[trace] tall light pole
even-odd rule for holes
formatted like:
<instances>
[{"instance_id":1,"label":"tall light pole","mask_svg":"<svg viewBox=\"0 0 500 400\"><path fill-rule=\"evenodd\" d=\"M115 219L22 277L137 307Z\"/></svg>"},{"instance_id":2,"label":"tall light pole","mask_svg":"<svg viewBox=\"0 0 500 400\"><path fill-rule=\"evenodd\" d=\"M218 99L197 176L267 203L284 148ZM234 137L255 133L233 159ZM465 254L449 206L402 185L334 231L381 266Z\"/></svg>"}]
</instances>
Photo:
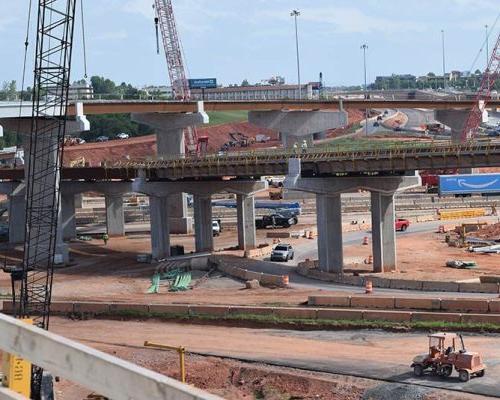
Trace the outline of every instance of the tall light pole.
<instances>
[{"instance_id":1,"label":"tall light pole","mask_svg":"<svg viewBox=\"0 0 500 400\"><path fill-rule=\"evenodd\" d=\"M295 18L294 19L295 25L296 47L297 68L298 80L298 87L299 99L303 98L302 97L301 89L300 68L300 62L299 45L298 32L298 28L297 17L300 16L300 12L297 10L292 10L291 14L290 15Z\"/></svg>"},{"instance_id":2,"label":"tall light pole","mask_svg":"<svg viewBox=\"0 0 500 400\"><path fill-rule=\"evenodd\" d=\"M365 93L364 94L364 98L366 99L368 98L367 93L367 76L366 55L366 50L368 49L368 45L365 43L360 47L363 51L364 69L364 89ZM368 108L366 108L365 111L365 134L368 135Z\"/></svg>"},{"instance_id":3,"label":"tall light pole","mask_svg":"<svg viewBox=\"0 0 500 400\"><path fill-rule=\"evenodd\" d=\"M442 59L443 77L443 90L447 89L446 88L446 81L445 72L446 68L445 53L445 35L444 30L441 30L442 46Z\"/></svg>"}]
</instances>

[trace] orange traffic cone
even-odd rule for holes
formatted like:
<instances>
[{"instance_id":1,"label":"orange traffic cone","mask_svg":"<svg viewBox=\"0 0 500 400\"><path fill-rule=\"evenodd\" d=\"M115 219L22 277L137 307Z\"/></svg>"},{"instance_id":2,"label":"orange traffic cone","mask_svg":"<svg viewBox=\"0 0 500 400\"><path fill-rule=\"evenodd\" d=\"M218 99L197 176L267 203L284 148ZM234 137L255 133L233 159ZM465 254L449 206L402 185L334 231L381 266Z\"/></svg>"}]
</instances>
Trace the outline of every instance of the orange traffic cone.
<instances>
[{"instance_id":1,"label":"orange traffic cone","mask_svg":"<svg viewBox=\"0 0 500 400\"><path fill-rule=\"evenodd\" d=\"M370 280L366 280L365 285L365 293L368 294L372 294L373 292L373 288L372 281Z\"/></svg>"},{"instance_id":2,"label":"orange traffic cone","mask_svg":"<svg viewBox=\"0 0 500 400\"><path fill-rule=\"evenodd\" d=\"M362 245L367 245L369 244L369 240L368 237L365 236L363 239Z\"/></svg>"}]
</instances>

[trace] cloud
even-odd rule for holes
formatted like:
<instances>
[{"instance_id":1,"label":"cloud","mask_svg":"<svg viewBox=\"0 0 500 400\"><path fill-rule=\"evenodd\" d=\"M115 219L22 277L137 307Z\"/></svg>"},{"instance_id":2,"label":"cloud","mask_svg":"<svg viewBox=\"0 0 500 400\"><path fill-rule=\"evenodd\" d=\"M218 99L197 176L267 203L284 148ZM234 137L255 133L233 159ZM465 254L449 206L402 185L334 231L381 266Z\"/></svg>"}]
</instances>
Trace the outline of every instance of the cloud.
<instances>
[{"instance_id":1,"label":"cloud","mask_svg":"<svg viewBox=\"0 0 500 400\"><path fill-rule=\"evenodd\" d=\"M302 7L300 20L323 24L331 26L336 33L365 33L378 32L389 33L413 31L418 32L424 31L425 27L422 24L410 21L404 21L400 19L389 18L367 15L359 9L352 7L316 7L318 8ZM283 20L289 18L288 14L281 11L262 11L261 16L271 17Z\"/></svg>"}]
</instances>

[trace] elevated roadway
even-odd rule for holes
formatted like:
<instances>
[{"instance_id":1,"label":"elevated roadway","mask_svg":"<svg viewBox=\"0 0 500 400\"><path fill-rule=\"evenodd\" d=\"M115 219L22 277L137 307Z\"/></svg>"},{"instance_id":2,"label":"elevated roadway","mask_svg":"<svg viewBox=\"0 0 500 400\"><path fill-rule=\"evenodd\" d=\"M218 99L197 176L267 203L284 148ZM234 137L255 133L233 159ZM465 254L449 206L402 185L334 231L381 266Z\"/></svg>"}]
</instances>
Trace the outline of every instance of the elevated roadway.
<instances>
[{"instance_id":1,"label":"elevated roadway","mask_svg":"<svg viewBox=\"0 0 500 400\"><path fill-rule=\"evenodd\" d=\"M472 109L474 100L407 100L361 99L342 99L344 100L321 101L287 101L283 100L271 101L204 101L204 108L206 112L223 111L234 111L238 110L251 111L286 110L337 110L341 107L348 109L364 109L368 108L381 109L387 108L392 109L429 109L433 110L440 109ZM124 113L141 113L164 112L176 113L183 112L198 112L198 102L150 101L108 100L110 101L83 101L83 111L85 115ZM494 108L500 107L500 100L490 100L488 106ZM69 110L70 115L75 115L75 109L73 104Z\"/></svg>"},{"instance_id":2,"label":"elevated roadway","mask_svg":"<svg viewBox=\"0 0 500 400\"><path fill-rule=\"evenodd\" d=\"M257 177L271 175L286 175L288 171L288 159L300 157L302 166L302 177L325 176L368 175L400 175L408 171L428 169L474 168L500 166L500 141L479 141L465 144L411 143L404 143L388 146L372 144L355 148L348 148L340 146L328 146L312 148L303 154L296 154L292 151L283 150L240 153L227 153L223 155L208 155L204 157L172 157L168 159L152 161L123 161L108 165L104 161L102 167L63 168L62 178L68 180L126 180L141 177L153 180L181 180L222 179L226 177ZM23 178L24 172L22 168L14 169L0 169L0 179L9 180L19 180Z\"/></svg>"}]
</instances>

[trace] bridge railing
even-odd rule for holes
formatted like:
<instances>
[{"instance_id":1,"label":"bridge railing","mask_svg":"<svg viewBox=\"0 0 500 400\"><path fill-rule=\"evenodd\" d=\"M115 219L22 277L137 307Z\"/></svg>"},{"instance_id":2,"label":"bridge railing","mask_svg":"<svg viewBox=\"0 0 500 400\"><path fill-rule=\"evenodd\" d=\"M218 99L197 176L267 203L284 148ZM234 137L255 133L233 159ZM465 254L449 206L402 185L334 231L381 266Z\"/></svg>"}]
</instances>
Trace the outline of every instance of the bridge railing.
<instances>
[{"instance_id":1,"label":"bridge railing","mask_svg":"<svg viewBox=\"0 0 500 400\"><path fill-rule=\"evenodd\" d=\"M304 151L289 149L270 149L240 152L234 152L210 154L201 157L197 156L177 155L166 157L137 160L126 160L106 165L112 168L143 168L147 169L158 168L185 168L207 166L228 165L232 164L239 165L252 163L266 163L287 162L288 158L300 157L303 161L340 160L355 160L379 158L392 158L406 156L410 157L440 154L446 155L475 152L487 153L495 149L500 150L500 140L476 140L465 143L455 144L448 142L422 142L418 141L408 142L393 142L389 143L366 142L358 144L329 144L310 148Z\"/></svg>"},{"instance_id":2,"label":"bridge railing","mask_svg":"<svg viewBox=\"0 0 500 400\"><path fill-rule=\"evenodd\" d=\"M98 393L114 400L144 399L153 400L223 400L218 397L175 380L67 339L50 332L45 331L0 313L0 350L9 353L30 361L55 375L60 376ZM18 400L23 399L19 395L0 385L0 400Z\"/></svg>"}]
</instances>

